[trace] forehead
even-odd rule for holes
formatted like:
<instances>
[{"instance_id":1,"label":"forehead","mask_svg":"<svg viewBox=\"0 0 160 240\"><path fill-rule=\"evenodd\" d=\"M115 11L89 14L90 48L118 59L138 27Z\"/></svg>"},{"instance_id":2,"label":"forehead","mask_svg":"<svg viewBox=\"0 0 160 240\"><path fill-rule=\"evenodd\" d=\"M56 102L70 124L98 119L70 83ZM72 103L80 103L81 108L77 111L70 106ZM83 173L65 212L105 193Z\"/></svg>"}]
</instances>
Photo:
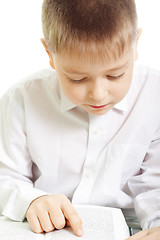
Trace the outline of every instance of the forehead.
<instances>
[{"instance_id":1,"label":"forehead","mask_svg":"<svg viewBox=\"0 0 160 240\"><path fill-rule=\"evenodd\" d=\"M122 52L115 48L114 49L110 47L106 44L101 44L97 45L97 44L82 45L78 44L77 47L70 49L66 49L56 53L55 56L58 60L58 63L62 66L69 71L76 69L82 70L81 69L82 67L87 69L88 67L99 66L100 68L103 66L108 66L108 68L116 68L120 66L124 66L127 62L129 62L132 57L133 53L133 47L131 46L126 46L124 50Z\"/></svg>"}]
</instances>

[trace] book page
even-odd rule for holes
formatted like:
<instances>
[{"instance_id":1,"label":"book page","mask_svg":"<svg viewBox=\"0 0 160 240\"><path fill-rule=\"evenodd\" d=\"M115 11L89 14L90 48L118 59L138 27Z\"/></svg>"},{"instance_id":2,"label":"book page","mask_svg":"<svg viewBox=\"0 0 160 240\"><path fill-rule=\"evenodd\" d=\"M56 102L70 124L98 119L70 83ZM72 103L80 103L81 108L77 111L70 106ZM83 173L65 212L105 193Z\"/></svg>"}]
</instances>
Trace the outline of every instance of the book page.
<instances>
[{"instance_id":1,"label":"book page","mask_svg":"<svg viewBox=\"0 0 160 240\"><path fill-rule=\"evenodd\" d=\"M43 240L44 238L44 234L37 234L33 232L30 230L28 222L19 222L13 221L9 219L4 217L0 217L0 240Z\"/></svg>"},{"instance_id":2,"label":"book page","mask_svg":"<svg viewBox=\"0 0 160 240\"><path fill-rule=\"evenodd\" d=\"M128 239L126 238L130 237L129 230L128 226L125 220L124 215L123 215L121 210L119 209L113 208L112 211L113 217L114 233L114 238L115 240L119 240Z\"/></svg>"}]
</instances>

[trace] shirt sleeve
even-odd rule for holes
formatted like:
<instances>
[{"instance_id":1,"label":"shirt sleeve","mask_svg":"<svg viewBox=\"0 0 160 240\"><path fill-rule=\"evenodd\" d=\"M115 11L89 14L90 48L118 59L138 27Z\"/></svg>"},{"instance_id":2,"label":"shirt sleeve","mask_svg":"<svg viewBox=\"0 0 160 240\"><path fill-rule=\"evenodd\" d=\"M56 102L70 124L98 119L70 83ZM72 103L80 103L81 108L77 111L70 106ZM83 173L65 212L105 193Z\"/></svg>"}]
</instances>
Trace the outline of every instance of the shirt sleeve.
<instances>
[{"instance_id":1,"label":"shirt sleeve","mask_svg":"<svg viewBox=\"0 0 160 240\"><path fill-rule=\"evenodd\" d=\"M10 218L17 221L23 221L28 207L32 200L40 196L49 194L45 192L34 188L33 178L32 173L32 167L33 163L27 144L27 134L25 128L25 107L22 95L20 90L15 91L11 90L0 100L0 194L1 192L0 201L0 214Z\"/></svg>"},{"instance_id":2,"label":"shirt sleeve","mask_svg":"<svg viewBox=\"0 0 160 240\"><path fill-rule=\"evenodd\" d=\"M140 174L131 178L129 181L129 186L131 191L135 197L134 200L135 209L137 216L140 220L141 226L143 229L160 226L160 128L156 133L154 140L151 143L149 148L142 165L141 168Z\"/></svg>"}]
</instances>

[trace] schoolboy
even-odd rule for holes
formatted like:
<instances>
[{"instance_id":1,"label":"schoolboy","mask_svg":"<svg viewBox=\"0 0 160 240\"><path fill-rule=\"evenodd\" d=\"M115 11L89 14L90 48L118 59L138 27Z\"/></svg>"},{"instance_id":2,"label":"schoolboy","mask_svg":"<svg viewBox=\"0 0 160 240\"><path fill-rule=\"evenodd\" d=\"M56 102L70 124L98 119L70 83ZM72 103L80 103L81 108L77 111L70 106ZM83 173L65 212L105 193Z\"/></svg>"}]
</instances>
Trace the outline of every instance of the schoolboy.
<instances>
[{"instance_id":1,"label":"schoolboy","mask_svg":"<svg viewBox=\"0 0 160 240\"><path fill-rule=\"evenodd\" d=\"M160 95L160 76L158 72L144 68L134 68L134 62L137 58L137 44L141 31L137 26L137 18L134 0L62 0L44 0L42 15L44 38L42 42L50 58L50 65L57 71L45 70L32 76L11 89L1 100L0 107L0 128L1 133L0 142L1 147L0 156L0 208L1 214L15 220L22 221L26 216L33 231L37 232L50 231L63 228L66 223L70 225L77 236L81 236L83 232L81 220L74 209L72 203L91 204L118 207L126 210L134 207L142 228L152 229L143 231L132 237L134 239L157 239L160 233L160 144L160 113L159 109Z\"/></svg>"}]
</instances>

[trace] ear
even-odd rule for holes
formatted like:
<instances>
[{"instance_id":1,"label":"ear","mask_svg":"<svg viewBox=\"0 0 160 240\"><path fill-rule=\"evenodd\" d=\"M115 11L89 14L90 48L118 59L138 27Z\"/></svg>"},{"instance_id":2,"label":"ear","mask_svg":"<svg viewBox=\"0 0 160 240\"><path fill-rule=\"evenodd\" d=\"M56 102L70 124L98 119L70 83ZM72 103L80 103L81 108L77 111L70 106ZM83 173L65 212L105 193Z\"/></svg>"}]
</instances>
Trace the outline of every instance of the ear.
<instances>
[{"instance_id":1,"label":"ear","mask_svg":"<svg viewBox=\"0 0 160 240\"><path fill-rule=\"evenodd\" d=\"M135 62L138 58L138 42L140 37L142 33L142 29L140 28L139 28L137 33L137 37L135 47L135 60L134 58Z\"/></svg>"},{"instance_id":2,"label":"ear","mask_svg":"<svg viewBox=\"0 0 160 240\"><path fill-rule=\"evenodd\" d=\"M55 68L53 58L50 53L46 44L45 40L42 38L40 40L44 47L49 57L49 61L50 65L54 70Z\"/></svg>"}]
</instances>

